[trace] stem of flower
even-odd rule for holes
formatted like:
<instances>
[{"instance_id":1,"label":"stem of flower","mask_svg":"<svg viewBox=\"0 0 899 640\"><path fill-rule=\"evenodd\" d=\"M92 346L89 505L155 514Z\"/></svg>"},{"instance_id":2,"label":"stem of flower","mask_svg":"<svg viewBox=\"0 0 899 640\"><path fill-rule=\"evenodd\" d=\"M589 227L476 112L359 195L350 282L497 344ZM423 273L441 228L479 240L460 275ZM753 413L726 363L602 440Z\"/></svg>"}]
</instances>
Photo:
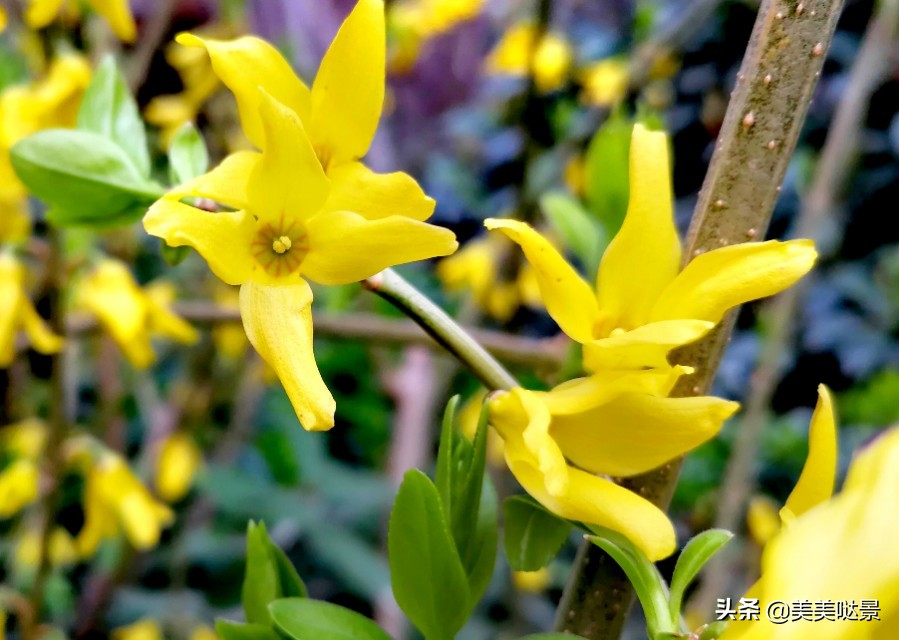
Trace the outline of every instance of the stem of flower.
<instances>
[{"instance_id":1,"label":"stem of flower","mask_svg":"<svg viewBox=\"0 0 899 640\"><path fill-rule=\"evenodd\" d=\"M363 281L363 286L390 303L417 323L436 341L455 357L466 367L490 390L509 390L519 385L515 378L468 333L447 314L404 278L391 269L387 269Z\"/></svg>"},{"instance_id":2,"label":"stem of flower","mask_svg":"<svg viewBox=\"0 0 899 640\"><path fill-rule=\"evenodd\" d=\"M685 261L717 247L763 239L805 116L842 7L842 0L818 0L808 3L785 0L763 0L693 217L685 249ZM557 612L556 630L574 633L590 640L611 640L619 638L633 598L633 590L623 573L606 554L586 544L580 550ZM733 327L735 310L705 339L678 352L672 360L695 368L697 373L683 378L671 395L680 397L707 393ZM622 485L649 499L664 510L670 504L682 462L677 459L652 472L622 481Z\"/></svg>"}]
</instances>

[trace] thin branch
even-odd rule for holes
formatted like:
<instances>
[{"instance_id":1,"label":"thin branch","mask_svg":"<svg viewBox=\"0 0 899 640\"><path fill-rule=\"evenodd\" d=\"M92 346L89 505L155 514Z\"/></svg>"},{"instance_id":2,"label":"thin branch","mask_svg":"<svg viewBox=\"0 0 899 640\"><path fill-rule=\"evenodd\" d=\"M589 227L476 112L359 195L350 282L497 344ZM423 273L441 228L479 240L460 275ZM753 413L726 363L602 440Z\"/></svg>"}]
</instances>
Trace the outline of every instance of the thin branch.
<instances>
[{"instance_id":1,"label":"thin branch","mask_svg":"<svg viewBox=\"0 0 899 640\"><path fill-rule=\"evenodd\" d=\"M718 247L763 238L814 90L842 5L842 0L763 0L694 215L686 243L685 260ZM634 596L631 586L612 560L597 548L590 545L581 549L557 613L557 629L581 635L590 640L609 640L619 637ZM671 360L696 367L696 373L681 380L672 395L687 396L708 393L733 325L734 311L705 339L678 352ZM665 509L671 501L682 461L677 459L652 472L622 481L623 485Z\"/></svg>"}]
</instances>

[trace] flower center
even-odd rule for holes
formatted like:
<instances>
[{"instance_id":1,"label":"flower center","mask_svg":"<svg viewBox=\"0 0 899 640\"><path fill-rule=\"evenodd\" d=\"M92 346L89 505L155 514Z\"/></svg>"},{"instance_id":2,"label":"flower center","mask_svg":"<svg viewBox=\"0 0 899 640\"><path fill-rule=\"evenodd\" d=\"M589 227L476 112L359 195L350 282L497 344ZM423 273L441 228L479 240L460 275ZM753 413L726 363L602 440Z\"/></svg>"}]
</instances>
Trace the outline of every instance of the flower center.
<instances>
[{"instance_id":1,"label":"flower center","mask_svg":"<svg viewBox=\"0 0 899 640\"><path fill-rule=\"evenodd\" d=\"M252 245L253 255L258 265L270 275L277 277L292 275L298 271L309 250L308 241L304 227L299 221L282 215L277 223L266 222L259 224Z\"/></svg>"}]
</instances>

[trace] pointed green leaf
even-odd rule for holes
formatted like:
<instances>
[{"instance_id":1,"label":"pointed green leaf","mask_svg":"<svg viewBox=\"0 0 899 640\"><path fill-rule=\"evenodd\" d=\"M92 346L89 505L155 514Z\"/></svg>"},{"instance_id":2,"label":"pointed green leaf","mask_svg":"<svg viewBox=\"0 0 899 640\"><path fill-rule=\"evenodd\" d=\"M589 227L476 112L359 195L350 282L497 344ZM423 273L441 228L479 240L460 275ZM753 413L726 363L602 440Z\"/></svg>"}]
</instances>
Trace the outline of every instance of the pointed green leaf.
<instances>
[{"instance_id":1,"label":"pointed green leaf","mask_svg":"<svg viewBox=\"0 0 899 640\"><path fill-rule=\"evenodd\" d=\"M208 168L209 161L208 152L204 141L193 123L189 122L183 125L174 136L169 151L170 177L173 184L182 184L206 172Z\"/></svg>"},{"instance_id":2,"label":"pointed green leaf","mask_svg":"<svg viewBox=\"0 0 899 640\"><path fill-rule=\"evenodd\" d=\"M683 598L687 588L709 560L733 538L733 533L723 529L710 529L699 534L689 541L678 558L672 578L670 589L670 614L675 620L680 614L680 610Z\"/></svg>"},{"instance_id":3,"label":"pointed green leaf","mask_svg":"<svg viewBox=\"0 0 899 640\"><path fill-rule=\"evenodd\" d=\"M462 560L468 572L471 566L472 546L471 538L478 529L476 524L479 520L479 508L486 467L486 453L488 422L488 414L486 405L482 405L478 424L474 439L470 444L464 436L456 431L458 443L454 453L456 474L452 502L451 530Z\"/></svg>"},{"instance_id":4,"label":"pointed green leaf","mask_svg":"<svg viewBox=\"0 0 899 640\"><path fill-rule=\"evenodd\" d=\"M547 565L558 552L572 530L569 522L560 519L526 496L513 496L506 499L503 506L505 527L504 540L507 557L512 569L518 571L535 571Z\"/></svg>"},{"instance_id":5,"label":"pointed green leaf","mask_svg":"<svg viewBox=\"0 0 899 640\"><path fill-rule=\"evenodd\" d=\"M298 597L303 598L307 597L307 589L302 579L293 565L283 550L269 540L270 551L277 571L279 583L280 596L285 598Z\"/></svg>"},{"instance_id":6,"label":"pointed green leaf","mask_svg":"<svg viewBox=\"0 0 899 640\"><path fill-rule=\"evenodd\" d=\"M397 603L417 628L430 640L451 640L464 624L470 614L468 580L445 518L437 489L427 476L417 470L410 470L405 476L394 503L389 525L388 546L392 586Z\"/></svg>"},{"instance_id":7,"label":"pointed green leaf","mask_svg":"<svg viewBox=\"0 0 899 640\"><path fill-rule=\"evenodd\" d=\"M606 245L605 234L602 226L596 222L577 200L563 192L558 191L547 193L540 198L541 209L551 226L563 243L579 260L588 274L594 274Z\"/></svg>"},{"instance_id":8,"label":"pointed green leaf","mask_svg":"<svg viewBox=\"0 0 899 640\"><path fill-rule=\"evenodd\" d=\"M278 631L295 640L391 640L390 636L374 622L353 611L327 602L306 599L290 598L274 601L269 607L271 618Z\"/></svg>"},{"instance_id":9,"label":"pointed green leaf","mask_svg":"<svg viewBox=\"0 0 899 640\"><path fill-rule=\"evenodd\" d=\"M463 562L468 579L469 589L469 605L472 611L483 596L489 585L494 573L498 543L498 499L489 476L484 476L477 521L473 525L473 533L470 537Z\"/></svg>"},{"instance_id":10,"label":"pointed green leaf","mask_svg":"<svg viewBox=\"0 0 899 640\"><path fill-rule=\"evenodd\" d=\"M221 619L217 619L215 624L216 632L221 640L281 640L280 636L269 626L261 624L252 624L240 623Z\"/></svg>"},{"instance_id":11,"label":"pointed green leaf","mask_svg":"<svg viewBox=\"0 0 899 640\"><path fill-rule=\"evenodd\" d=\"M281 597L279 570L271 551L271 544L264 523L255 524L252 520L248 525L247 538L247 556L245 573L242 589L242 602L247 622L266 625L270 624L268 604Z\"/></svg>"},{"instance_id":12,"label":"pointed green leaf","mask_svg":"<svg viewBox=\"0 0 899 640\"><path fill-rule=\"evenodd\" d=\"M448 401L443 415L435 476L435 484L438 490L442 507L447 521L451 521L452 507L452 496L455 479L454 469L455 461L454 451L456 439L456 435L454 427L455 421L455 416L460 398L456 394Z\"/></svg>"},{"instance_id":13,"label":"pointed green leaf","mask_svg":"<svg viewBox=\"0 0 899 640\"><path fill-rule=\"evenodd\" d=\"M150 178L150 157L148 152L146 134L136 101L130 93L126 83L112 55L107 55L96 70L86 91L79 109L77 124L78 129L100 134L119 146L143 178Z\"/></svg>"}]
</instances>

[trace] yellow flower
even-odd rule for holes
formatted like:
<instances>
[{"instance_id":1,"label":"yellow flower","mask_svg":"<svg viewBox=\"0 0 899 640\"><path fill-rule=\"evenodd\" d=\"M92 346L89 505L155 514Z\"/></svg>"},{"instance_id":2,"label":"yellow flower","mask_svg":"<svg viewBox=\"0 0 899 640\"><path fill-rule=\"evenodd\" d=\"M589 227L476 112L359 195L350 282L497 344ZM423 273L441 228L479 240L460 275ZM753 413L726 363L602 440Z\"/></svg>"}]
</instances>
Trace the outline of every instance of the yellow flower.
<instances>
[{"instance_id":1,"label":"yellow flower","mask_svg":"<svg viewBox=\"0 0 899 640\"><path fill-rule=\"evenodd\" d=\"M2 32L6 29L8 22L8 16L4 7L0 4L0 32Z\"/></svg>"},{"instance_id":2,"label":"yellow flower","mask_svg":"<svg viewBox=\"0 0 899 640\"><path fill-rule=\"evenodd\" d=\"M16 175L10 162L9 149L22 138L47 128L74 126L81 97L90 81L91 71L87 60L79 55L67 55L54 59L45 77L29 85L18 85L10 87L0 93L0 241L19 242L26 238L30 229L29 213L26 190Z\"/></svg>"},{"instance_id":3,"label":"yellow flower","mask_svg":"<svg viewBox=\"0 0 899 640\"><path fill-rule=\"evenodd\" d=\"M137 550L147 550L157 545L163 528L172 523L174 515L168 507L154 498L129 468L125 460L118 455L105 450L94 458L87 471L84 498L85 523L76 539L76 545L81 555L86 557L93 553L101 541L123 533Z\"/></svg>"},{"instance_id":4,"label":"yellow flower","mask_svg":"<svg viewBox=\"0 0 899 640\"><path fill-rule=\"evenodd\" d=\"M249 345L245 332L239 324L222 322L214 325L211 331L212 339L216 348L217 352L235 361L243 358ZM219 307L230 310L239 311L239 288L227 285L219 282L213 293L213 298Z\"/></svg>"},{"instance_id":5,"label":"yellow flower","mask_svg":"<svg viewBox=\"0 0 899 640\"><path fill-rule=\"evenodd\" d=\"M48 436L46 426L41 420L34 418L30 418L5 426L0 431L0 448L9 452L17 458L25 458L33 461L38 459L43 450Z\"/></svg>"},{"instance_id":6,"label":"yellow flower","mask_svg":"<svg viewBox=\"0 0 899 640\"><path fill-rule=\"evenodd\" d=\"M723 422L738 409L738 404L711 397L665 398L678 377L692 370L682 367L640 371L607 371L564 383L549 392L535 392L520 388L494 395L490 403L490 423L504 439L506 461L514 476L529 494L559 517L612 529L625 535L654 561L672 554L676 547L675 532L666 515L646 499L597 474L624 477L647 472L690 450L717 434Z\"/></svg>"},{"instance_id":7,"label":"yellow flower","mask_svg":"<svg viewBox=\"0 0 899 640\"><path fill-rule=\"evenodd\" d=\"M489 229L499 229L521 246L528 261L534 266L543 300L550 315L567 335L584 346L584 364L590 370L668 366L666 357L669 350L698 339L720 321L727 310L750 300L772 295L790 286L810 270L817 256L811 240L777 241L739 244L716 249L697 256L681 271L681 245L673 219L667 135L635 125L630 150L630 203L624 223L604 254L597 276L596 292L543 237L526 224L512 220L488 219L485 223Z\"/></svg>"},{"instance_id":8,"label":"yellow flower","mask_svg":"<svg viewBox=\"0 0 899 640\"><path fill-rule=\"evenodd\" d=\"M198 337L197 331L170 309L175 293L170 283L155 282L142 289L135 281L126 265L116 260L104 259L98 266L82 283L79 289L79 299L82 305L96 315L99 321L117 343L133 366L144 369L156 359L150 341L152 336L161 335L185 344L195 343Z\"/></svg>"},{"instance_id":9,"label":"yellow flower","mask_svg":"<svg viewBox=\"0 0 899 640\"><path fill-rule=\"evenodd\" d=\"M9 253L1 253L0 258L0 368L9 367L15 356L15 337L20 328L25 331L34 349L45 354L59 353L63 346L63 338L53 333L34 308L24 288L25 274L25 267Z\"/></svg>"},{"instance_id":10,"label":"yellow flower","mask_svg":"<svg viewBox=\"0 0 899 640\"><path fill-rule=\"evenodd\" d=\"M176 502L185 496L192 484L196 474L202 465L202 454L193 439L185 433L178 432L170 435L162 443L156 461L156 486L159 496L168 502Z\"/></svg>"},{"instance_id":11,"label":"yellow flower","mask_svg":"<svg viewBox=\"0 0 899 640\"><path fill-rule=\"evenodd\" d=\"M535 571L513 571L512 576L515 587L520 591L532 593L542 593L551 583L551 577L547 566Z\"/></svg>"},{"instance_id":12,"label":"yellow flower","mask_svg":"<svg viewBox=\"0 0 899 640\"><path fill-rule=\"evenodd\" d=\"M485 0L402 0L390 4L388 8L387 21L395 41L395 49L390 61L391 70L399 72L406 72L415 64L424 41L449 31L458 24L476 17L481 10Z\"/></svg>"},{"instance_id":13,"label":"yellow flower","mask_svg":"<svg viewBox=\"0 0 899 640\"><path fill-rule=\"evenodd\" d=\"M249 340L280 378L302 425L309 430L326 430L334 426L334 402L318 371L312 352L311 290L303 276L321 284L336 285L360 281L390 266L453 253L457 245L452 232L425 223L435 204L406 173L375 174L357 160L366 153L377 126L384 95L384 21L382 0L360 0L337 34L322 63L310 92L271 45L251 36L224 43L182 33L178 42L207 47L215 71L236 97L244 132L262 152L238 151L212 171L179 188L152 206L143 222L149 234L163 238L171 246L192 246L204 257L214 273L228 284L240 284L240 312ZM182 197L206 197L237 210L213 213L179 202Z\"/></svg>"},{"instance_id":14,"label":"yellow flower","mask_svg":"<svg viewBox=\"0 0 899 640\"><path fill-rule=\"evenodd\" d=\"M899 428L894 427L858 454L851 465L842 491L833 498L814 505L804 502L808 509L800 513L765 547L762 560L762 576L748 595L759 600L763 609L771 601L830 601L836 603L853 602L855 620L838 617L834 620L792 620L785 624L773 624L763 614L758 621L731 623L721 638L728 640L875 640L899 637L899 552L893 533L899 529L899 512L896 508L896 488L899 484ZM859 621L864 600L878 602L877 620ZM822 496L826 481L814 495L814 500Z\"/></svg>"},{"instance_id":15,"label":"yellow flower","mask_svg":"<svg viewBox=\"0 0 899 640\"><path fill-rule=\"evenodd\" d=\"M533 54L533 72L535 85L542 92L553 91L563 86L568 76L573 57L572 47L561 35L547 32L540 41L539 45L535 45L537 31L534 25L520 24L512 27L506 32L487 58L487 69L490 73L520 76L529 76L533 48L537 46L536 50Z\"/></svg>"},{"instance_id":16,"label":"yellow flower","mask_svg":"<svg viewBox=\"0 0 899 640\"><path fill-rule=\"evenodd\" d=\"M144 114L148 122L162 129L162 138L166 147L170 143L174 135L186 122L195 121L202 106L218 87L220 83L213 71L209 58L202 49L180 46L174 42L166 47L165 58L178 73L183 83L183 91L177 94L154 97L146 107Z\"/></svg>"},{"instance_id":17,"label":"yellow flower","mask_svg":"<svg viewBox=\"0 0 899 640\"><path fill-rule=\"evenodd\" d=\"M134 42L137 36L136 27L128 0L87 0L91 7L106 20L112 30L119 39L128 43ZM33 29L42 28L50 24L57 15L63 10L66 0L28 0L28 6L24 16L26 24Z\"/></svg>"},{"instance_id":18,"label":"yellow flower","mask_svg":"<svg viewBox=\"0 0 899 640\"><path fill-rule=\"evenodd\" d=\"M772 499L766 496L755 496L750 500L747 511L747 527L751 537L758 545L763 547L781 529L781 522L778 512L778 506Z\"/></svg>"},{"instance_id":19,"label":"yellow flower","mask_svg":"<svg viewBox=\"0 0 899 640\"><path fill-rule=\"evenodd\" d=\"M163 636L161 628L155 620L151 618L145 618L135 622L130 625L114 629L111 635L113 640L162 640Z\"/></svg>"},{"instance_id":20,"label":"yellow flower","mask_svg":"<svg viewBox=\"0 0 899 640\"><path fill-rule=\"evenodd\" d=\"M628 88L629 76L627 61L623 59L609 58L594 63L582 71L580 75L580 80L583 87L582 98L588 104L603 107L610 107L620 102L625 96Z\"/></svg>"},{"instance_id":21,"label":"yellow flower","mask_svg":"<svg viewBox=\"0 0 899 640\"><path fill-rule=\"evenodd\" d=\"M195 628L191 633L189 640L219 640L219 638L215 631L210 627L202 625Z\"/></svg>"},{"instance_id":22,"label":"yellow flower","mask_svg":"<svg viewBox=\"0 0 899 640\"><path fill-rule=\"evenodd\" d=\"M517 278L510 282L502 282L500 277L499 262L503 254L503 246L492 235L472 240L454 254L440 261L436 268L436 274L446 288L450 292L470 291L473 302L492 317L501 322L508 320L521 305L542 307L538 288L534 286L535 280L532 267L526 264L521 267Z\"/></svg>"},{"instance_id":23,"label":"yellow flower","mask_svg":"<svg viewBox=\"0 0 899 640\"><path fill-rule=\"evenodd\" d=\"M38 470L35 463L26 459L17 459L0 472L0 518L6 518L10 517L35 500L38 495Z\"/></svg>"},{"instance_id":24,"label":"yellow flower","mask_svg":"<svg viewBox=\"0 0 899 640\"><path fill-rule=\"evenodd\" d=\"M63 527L54 527L50 537L49 550L50 561L52 566L68 566L74 564L79 557L72 537ZM41 544L39 531L29 528L19 539L16 545L14 559L20 570L25 568L32 569L39 565Z\"/></svg>"}]
</instances>

